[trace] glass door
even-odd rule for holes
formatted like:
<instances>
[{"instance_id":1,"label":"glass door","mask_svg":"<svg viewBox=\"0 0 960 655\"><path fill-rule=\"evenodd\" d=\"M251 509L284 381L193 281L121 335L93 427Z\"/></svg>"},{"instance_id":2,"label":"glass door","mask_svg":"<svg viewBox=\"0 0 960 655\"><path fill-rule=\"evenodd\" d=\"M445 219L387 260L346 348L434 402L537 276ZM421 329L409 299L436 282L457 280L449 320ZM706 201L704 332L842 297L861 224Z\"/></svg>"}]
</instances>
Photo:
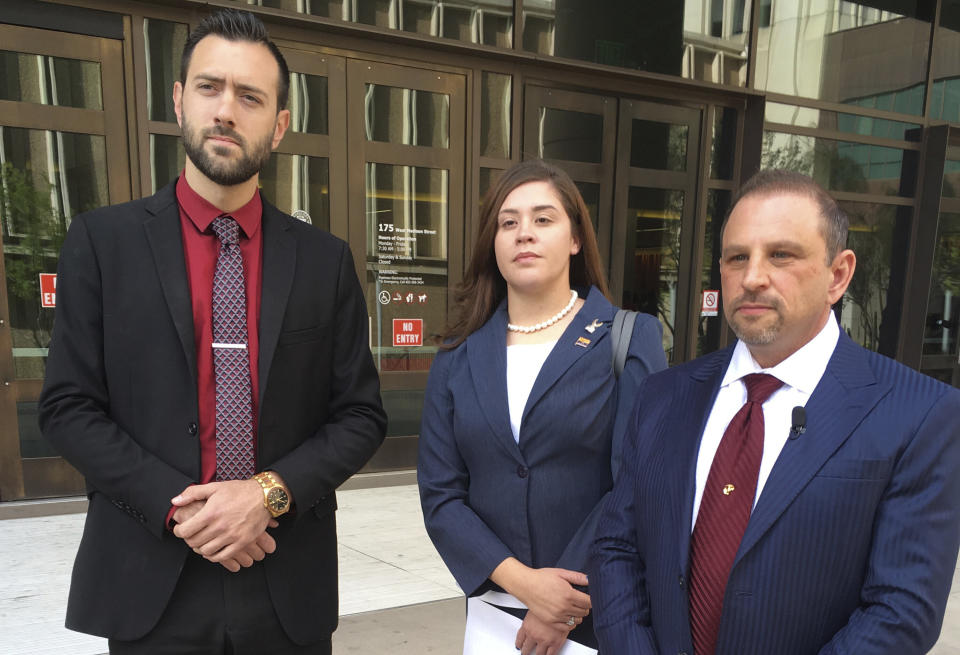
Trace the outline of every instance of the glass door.
<instances>
[{"instance_id":1,"label":"glass door","mask_svg":"<svg viewBox=\"0 0 960 655\"><path fill-rule=\"evenodd\" d=\"M616 119L617 98L554 89L528 84L525 89L523 153L525 159L540 158L556 165L566 171L576 183L590 212L597 234L598 243L603 261L609 262L612 227L612 202L615 159Z\"/></svg>"},{"instance_id":2,"label":"glass door","mask_svg":"<svg viewBox=\"0 0 960 655\"><path fill-rule=\"evenodd\" d=\"M129 148L125 131L106 127L126 124L122 47L119 41L0 24L0 211L0 440L0 500L82 493L84 480L41 438L37 421L37 401L41 390L56 301L56 268L59 249L71 218L83 211L131 199Z\"/></svg>"},{"instance_id":3,"label":"glass door","mask_svg":"<svg viewBox=\"0 0 960 655\"><path fill-rule=\"evenodd\" d=\"M349 239L366 297L370 323L371 350L380 373L382 396L389 417L387 439L365 470L412 468L416 462L416 443L427 375L447 320L449 293L461 274L463 263L465 103L465 76L362 60L347 60L348 170L350 216Z\"/></svg>"},{"instance_id":4,"label":"glass door","mask_svg":"<svg viewBox=\"0 0 960 655\"><path fill-rule=\"evenodd\" d=\"M679 363L695 356L701 267L694 259L696 209L701 110L690 108L625 99L620 104L613 232L617 237L611 255L611 290L615 298L622 298L622 307L642 311L658 317L663 325L663 343L669 364Z\"/></svg>"}]
</instances>

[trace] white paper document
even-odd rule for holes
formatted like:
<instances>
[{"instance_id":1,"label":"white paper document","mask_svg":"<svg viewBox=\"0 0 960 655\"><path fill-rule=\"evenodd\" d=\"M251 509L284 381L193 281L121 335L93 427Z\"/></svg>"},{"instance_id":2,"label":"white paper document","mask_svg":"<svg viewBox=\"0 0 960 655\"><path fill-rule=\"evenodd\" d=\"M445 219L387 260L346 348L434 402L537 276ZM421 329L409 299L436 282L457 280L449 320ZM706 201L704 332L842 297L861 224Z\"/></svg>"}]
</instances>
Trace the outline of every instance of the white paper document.
<instances>
[{"instance_id":1,"label":"white paper document","mask_svg":"<svg viewBox=\"0 0 960 655\"><path fill-rule=\"evenodd\" d=\"M518 655L515 645L516 635L522 624L520 619L482 600L478 597L468 598L467 616L463 655ZM572 641L567 640L558 655L597 655L597 651Z\"/></svg>"}]
</instances>

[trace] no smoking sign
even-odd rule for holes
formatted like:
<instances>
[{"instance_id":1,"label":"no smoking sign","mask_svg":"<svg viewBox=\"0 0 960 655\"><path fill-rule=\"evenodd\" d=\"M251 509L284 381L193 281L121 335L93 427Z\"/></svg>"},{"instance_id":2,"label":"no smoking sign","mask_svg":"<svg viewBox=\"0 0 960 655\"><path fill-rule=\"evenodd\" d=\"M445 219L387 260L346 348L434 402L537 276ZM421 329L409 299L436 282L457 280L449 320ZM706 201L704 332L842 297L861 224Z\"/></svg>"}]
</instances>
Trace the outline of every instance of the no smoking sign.
<instances>
[{"instance_id":1,"label":"no smoking sign","mask_svg":"<svg viewBox=\"0 0 960 655\"><path fill-rule=\"evenodd\" d=\"M719 290L704 290L702 293L702 297L701 316L718 316L719 296Z\"/></svg>"}]
</instances>

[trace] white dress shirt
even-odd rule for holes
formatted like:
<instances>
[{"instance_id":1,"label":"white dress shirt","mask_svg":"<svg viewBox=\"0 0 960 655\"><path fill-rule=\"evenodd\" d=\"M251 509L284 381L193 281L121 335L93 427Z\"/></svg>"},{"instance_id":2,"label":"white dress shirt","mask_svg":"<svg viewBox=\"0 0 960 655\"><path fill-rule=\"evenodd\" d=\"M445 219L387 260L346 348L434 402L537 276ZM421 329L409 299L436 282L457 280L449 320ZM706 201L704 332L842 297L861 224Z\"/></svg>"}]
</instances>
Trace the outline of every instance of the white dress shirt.
<instances>
[{"instance_id":1,"label":"white dress shirt","mask_svg":"<svg viewBox=\"0 0 960 655\"><path fill-rule=\"evenodd\" d=\"M519 444L519 437L522 417L528 398L544 362L558 341L554 340L544 343L511 345L507 347L507 384L508 402L511 427L515 441Z\"/></svg>"},{"instance_id":2,"label":"white dress shirt","mask_svg":"<svg viewBox=\"0 0 960 655\"><path fill-rule=\"evenodd\" d=\"M696 485L691 528L695 525L703 493L715 455L727 426L747 400L747 390L741 378L754 373L765 373L775 376L784 383L763 405L764 425L765 430L763 452L757 484L754 506L775 463L789 436L792 423L792 409L797 406L805 406L824 373L839 339L839 327L832 311L826 324L814 338L786 359L772 368L764 369L755 361L746 345L741 340L737 343L704 429L697 460Z\"/></svg>"}]
</instances>

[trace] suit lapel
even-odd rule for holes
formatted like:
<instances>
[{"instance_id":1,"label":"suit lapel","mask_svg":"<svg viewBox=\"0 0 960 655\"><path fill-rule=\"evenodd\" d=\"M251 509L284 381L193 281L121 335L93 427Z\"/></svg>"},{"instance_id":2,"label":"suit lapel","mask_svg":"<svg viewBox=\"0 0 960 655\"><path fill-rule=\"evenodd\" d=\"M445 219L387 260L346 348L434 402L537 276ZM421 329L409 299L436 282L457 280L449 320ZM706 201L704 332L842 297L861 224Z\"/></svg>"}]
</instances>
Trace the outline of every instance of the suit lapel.
<instances>
[{"instance_id":1,"label":"suit lapel","mask_svg":"<svg viewBox=\"0 0 960 655\"><path fill-rule=\"evenodd\" d=\"M152 215L143 223L159 280L168 309L179 336L181 344L189 369L191 379L196 380L197 371L191 298L187 276L183 243L180 225L179 211L174 192L176 180L146 201L146 209Z\"/></svg>"},{"instance_id":2,"label":"suit lapel","mask_svg":"<svg viewBox=\"0 0 960 655\"><path fill-rule=\"evenodd\" d=\"M258 398L261 407L268 377L270 364L273 359L294 278L296 262L296 241L288 231L289 227L281 212L264 200L262 222L263 238L262 285L259 328L259 360L258 364L259 382Z\"/></svg>"},{"instance_id":3,"label":"suit lapel","mask_svg":"<svg viewBox=\"0 0 960 655\"><path fill-rule=\"evenodd\" d=\"M864 418L889 390L889 385L878 384L861 348L842 332L840 339L822 378L806 405L807 425L804 435L785 444L765 484L749 522L734 565L754 546L828 460L841 446Z\"/></svg>"},{"instance_id":4,"label":"suit lapel","mask_svg":"<svg viewBox=\"0 0 960 655\"><path fill-rule=\"evenodd\" d=\"M541 368L525 405L522 422L526 420L527 415L573 364L597 346L603 339L608 338L614 315L614 309L599 292L594 291L589 294L584 304L560 337ZM591 332L585 329L595 321L603 323ZM612 368L612 358L610 364Z\"/></svg>"},{"instance_id":5,"label":"suit lapel","mask_svg":"<svg viewBox=\"0 0 960 655\"><path fill-rule=\"evenodd\" d=\"M705 426L733 352L733 345L705 359L702 365L692 371L687 381L689 388L675 400L680 408L680 421L674 426L676 447L675 460L680 469L674 478L678 487L669 495L677 502L673 512L679 520L677 542L680 546L680 561L684 567L688 565L693 506L696 489L696 476L699 448Z\"/></svg>"},{"instance_id":6,"label":"suit lapel","mask_svg":"<svg viewBox=\"0 0 960 655\"><path fill-rule=\"evenodd\" d=\"M503 449L519 462L523 462L518 446L513 437L509 417L506 380L506 344L507 320L506 303L503 301L492 317L478 330L468 337L465 343L472 381L477 395L478 403L488 423L495 440Z\"/></svg>"}]
</instances>

